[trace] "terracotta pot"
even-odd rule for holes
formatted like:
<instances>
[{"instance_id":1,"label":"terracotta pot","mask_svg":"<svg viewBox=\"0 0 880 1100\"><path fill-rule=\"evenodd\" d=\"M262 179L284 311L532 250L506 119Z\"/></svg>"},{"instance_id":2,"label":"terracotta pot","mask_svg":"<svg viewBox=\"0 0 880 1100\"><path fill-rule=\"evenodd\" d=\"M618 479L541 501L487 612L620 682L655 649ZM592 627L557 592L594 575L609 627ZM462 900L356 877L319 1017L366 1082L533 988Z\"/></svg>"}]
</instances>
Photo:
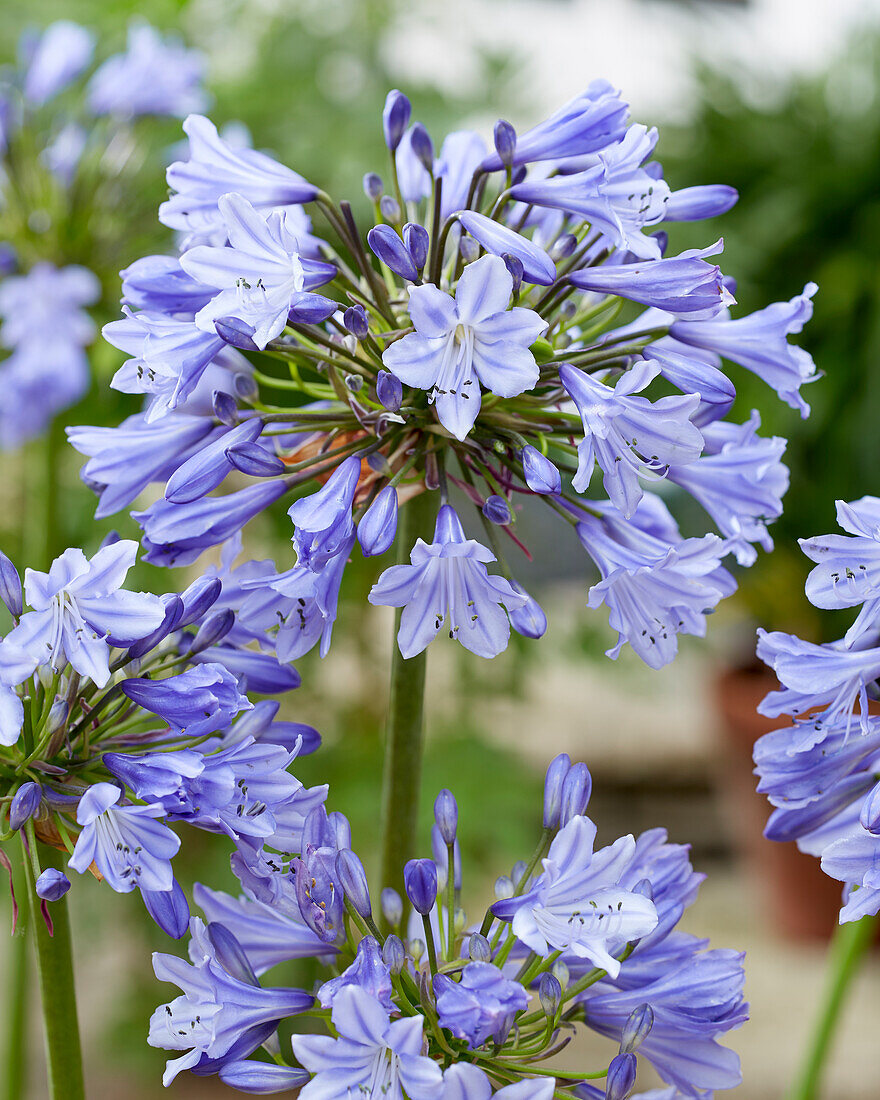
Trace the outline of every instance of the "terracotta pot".
<instances>
[{"instance_id":1,"label":"terracotta pot","mask_svg":"<svg viewBox=\"0 0 880 1100\"><path fill-rule=\"evenodd\" d=\"M763 829L772 808L764 796L757 793L752 754L755 741L766 732L791 724L787 718L768 719L758 714L756 708L767 692L778 687L776 678L760 665L750 668L724 670L715 680L715 695L721 718L724 737L722 783L738 848L763 900L772 925L788 939L827 939L836 926L841 900L842 885L821 872L818 859L801 853L793 842L782 843L764 839Z\"/></svg>"}]
</instances>

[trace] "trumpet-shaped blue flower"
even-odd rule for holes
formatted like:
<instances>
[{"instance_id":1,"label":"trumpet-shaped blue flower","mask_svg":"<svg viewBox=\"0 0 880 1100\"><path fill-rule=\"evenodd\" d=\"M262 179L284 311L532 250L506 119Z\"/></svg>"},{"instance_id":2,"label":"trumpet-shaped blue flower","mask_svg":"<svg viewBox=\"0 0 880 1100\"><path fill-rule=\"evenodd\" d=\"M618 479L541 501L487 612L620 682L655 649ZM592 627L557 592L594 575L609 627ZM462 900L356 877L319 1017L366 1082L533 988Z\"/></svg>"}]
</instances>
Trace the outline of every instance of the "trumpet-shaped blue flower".
<instances>
[{"instance_id":1,"label":"trumpet-shaped blue flower","mask_svg":"<svg viewBox=\"0 0 880 1100\"><path fill-rule=\"evenodd\" d=\"M340 990L333 1006L331 1019L339 1038L316 1035L295 1035L292 1040L294 1052L299 1062L314 1075L301 1092L302 1100L346 1100L356 1093L365 1100L403 1100L403 1095L417 1096L422 1100L440 1100L443 1094L442 1073L437 1063L422 1055L423 1019L420 1015L390 1021L386 1009L367 992L353 985Z\"/></svg>"},{"instance_id":2,"label":"trumpet-shaped blue flower","mask_svg":"<svg viewBox=\"0 0 880 1100\"><path fill-rule=\"evenodd\" d=\"M318 492L297 500L287 512L294 524L293 544L297 554L297 563L318 572L350 545L354 529L351 510L361 471L361 460L356 457L349 457L338 466Z\"/></svg>"},{"instance_id":3,"label":"trumpet-shaped blue flower","mask_svg":"<svg viewBox=\"0 0 880 1100\"><path fill-rule=\"evenodd\" d=\"M441 423L456 437L463 440L472 428L481 406L480 385L499 396L514 396L533 386L539 377L538 366L529 347L546 328L546 323L536 312L518 307L508 310L513 283L504 262L496 256L486 256L467 266L459 281L455 298L428 284L411 289L408 309L416 331L391 344L382 355L385 366L406 384L428 391Z\"/></svg>"},{"instance_id":4,"label":"trumpet-shaped blue flower","mask_svg":"<svg viewBox=\"0 0 880 1100\"><path fill-rule=\"evenodd\" d=\"M369 595L370 603L403 608L397 642L404 657L409 658L425 649L448 619L450 635L472 652L485 657L495 656L505 648L509 639L510 627L507 611L523 606L528 598L516 592L506 579L488 574L485 564L495 560L494 555L480 543L466 538L458 516L450 505L444 505L438 513L433 542L428 544L419 539L410 554L411 564L392 566L383 573Z\"/></svg>"},{"instance_id":5,"label":"trumpet-shaped blue flower","mask_svg":"<svg viewBox=\"0 0 880 1100\"><path fill-rule=\"evenodd\" d=\"M220 664L210 663L191 668L180 674L162 679L132 678L122 681L122 690L132 701L162 718L175 733L198 737L227 727L238 712L251 709L252 703L240 692L237 679Z\"/></svg>"},{"instance_id":6,"label":"trumpet-shaped blue flower","mask_svg":"<svg viewBox=\"0 0 880 1100\"><path fill-rule=\"evenodd\" d=\"M83 26L68 20L58 20L49 25L38 37L25 45L27 68L24 77L22 91L24 98L31 104L38 107L46 103L75 80L91 62L95 44L95 35Z\"/></svg>"}]
</instances>

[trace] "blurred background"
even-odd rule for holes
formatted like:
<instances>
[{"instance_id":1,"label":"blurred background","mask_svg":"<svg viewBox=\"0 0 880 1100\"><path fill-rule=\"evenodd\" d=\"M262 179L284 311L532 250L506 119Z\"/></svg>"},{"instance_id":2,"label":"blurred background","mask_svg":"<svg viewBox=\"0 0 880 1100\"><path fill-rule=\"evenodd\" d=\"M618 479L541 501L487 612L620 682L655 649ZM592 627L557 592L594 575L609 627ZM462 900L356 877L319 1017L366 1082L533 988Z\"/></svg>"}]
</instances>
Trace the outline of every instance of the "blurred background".
<instances>
[{"instance_id":1,"label":"blurred background","mask_svg":"<svg viewBox=\"0 0 880 1100\"><path fill-rule=\"evenodd\" d=\"M0 66L15 64L21 34L65 17L97 33L97 61L123 48L129 22L135 16L203 51L214 122L245 125L252 141L334 194L362 206L361 176L384 165L379 114L388 88L401 86L438 144L447 130L471 125L488 133L499 114L523 130L601 75L623 88L636 120L662 128L658 154L672 187L724 181L740 190L740 204L716 226L673 226L672 251L725 237L724 270L736 277L742 312L797 294L809 278L819 283L815 317L801 339L826 375L809 390L813 416L804 423L756 381L738 374L740 413L760 407L766 433L788 437L792 481L773 556L762 556L712 622L707 643L685 639L677 663L657 674L625 655L615 664L602 655L611 641L602 619L584 608L589 577L577 546L540 553L541 527L524 516L522 526L536 562L518 573L547 609L551 627L540 645L522 641L488 664L438 640L431 653L429 727L421 838L426 844L432 796L446 784L459 798L472 911L482 911L494 876L534 848L543 769L560 750L588 762L594 777L592 812L606 838L663 824L675 841L692 843L694 864L709 877L684 926L719 945L745 949L753 1021L732 1038L743 1059L743 1100L777 1099L786 1088L821 992L824 945L838 904L837 890L806 856L760 839L767 804L754 794L749 747L763 729L753 710L768 685L751 663L756 624L823 640L841 633L828 612L820 619L802 597L806 568L795 539L834 529L834 500L880 492L878 421L880 413L880 6L878 0L426 0L141 0L5 0L0 7ZM78 881L71 895L91 1098L159 1098L163 1055L144 1044L148 1014L168 992L151 978L149 950L170 948L132 896L110 895L92 881ZM297 771L305 783L331 782L331 805L349 815L362 852L376 836L383 700L391 623L364 602L374 565L351 568L332 657L301 662L304 685L284 706L290 715L319 727L326 744ZM87 264L99 275L103 298L90 312L99 326L117 315L118 269L147 252L173 248L154 211L166 193L163 171L182 135L174 119L146 119L138 127L133 156L110 181L101 210L17 222L0 211L0 244L13 239L24 260ZM81 459L63 445L63 424L117 422L136 405L107 386L123 355L99 340L89 351L93 380L89 395L58 418L49 434L1 453L0 544L20 562L44 551L46 508L58 513L57 543L94 549L111 526L137 537L126 515L95 523L93 496L77 477ZM834 1100L874 1100L880 1075L880 966L875 958L860 977L837 1042L826 1095ZM175 864L181 880L233 888L223 841L186 844ZM289 529L284 515L251 529L248 555L289 562ZM180 1098L233 1095L215 1081L182 1076L172 1088ZM140 585L162 591L188 579L141 566ZM29 1022L36 1056L28 1100L42 1098L37 1018Z\"/></svg>"}]
</instances>

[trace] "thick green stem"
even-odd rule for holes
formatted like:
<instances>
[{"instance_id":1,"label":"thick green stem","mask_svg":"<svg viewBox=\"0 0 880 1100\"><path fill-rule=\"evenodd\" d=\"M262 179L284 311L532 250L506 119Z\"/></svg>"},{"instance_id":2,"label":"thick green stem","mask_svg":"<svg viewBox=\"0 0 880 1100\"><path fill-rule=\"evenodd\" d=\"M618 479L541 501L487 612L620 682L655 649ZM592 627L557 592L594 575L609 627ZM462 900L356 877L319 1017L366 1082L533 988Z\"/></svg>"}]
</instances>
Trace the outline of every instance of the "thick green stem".
<instances>
[{"instance_id":1,"label":"thick green stem","mask_svg":"<svg viewBox=\"0 0 880 1100\"><path fill-rule=\"evenodd\" d=\"M16 930L10 941L6 987L6 1026L3 1038L2 1067L2 1100L20 1100L26 1093L28 995L29 985L28 963L29 959L28 930L30 923L27 886L24 870L17 860L13 864L15 894L18 904L18 917Z\"/></svg>"},{"instance_id":2,"label":"thick green stem","mask_svg":"<svg viewBox=\"0 0 880 1100\"><path fill-rule=\"evenodd\" d=\"M67 897L50 904L54 933L51 937L39 910L39 901L34 892L35 877L32 862L36 857L36 848L31 827L31 861L25 860L31 906L31 924L35 946L41 994L50 1100L85 1100L85 1093L76 1004ZM39 850L40 867L64 869L62 855L51 848L41 846Z\"/></svg>"},{"instance_id":3,"label":"thick green stem","mask_svg":"<svg viewBox=\"0 0 880 1100\"><path fill-rule=\"evenodd\" d=\"M787 1094L786 1100L816 1100L820 1095L820 1086L825 1062L830 1051L838 1022L851 982L858 970L858 964L871 944L877 927L877 917L864 917L860 920L840 925L836 930L829 950L826 988L804 1060L793 1086Z\"/></svg>"},{"instance_id":4,"label":"thick green stem","mask_svg":"<svg viewBox=\"0 0 880 1100\"><path fill-rule=\"evenodd\" d=\"M392 647L390 695L386 731L382 799L381 886L394 886L402 895L403 865L415 852L419 790L420 786L424 729L423 714L427 659L426 651L406 660L401 656L396 639L401 617L399 611L395 617L395 640ZM397 535L398 561L406 562L418 536L430 540L437 504L436 496L429 492L423 492L405 504L401 510Z\"/></svg>"}]
</instances>

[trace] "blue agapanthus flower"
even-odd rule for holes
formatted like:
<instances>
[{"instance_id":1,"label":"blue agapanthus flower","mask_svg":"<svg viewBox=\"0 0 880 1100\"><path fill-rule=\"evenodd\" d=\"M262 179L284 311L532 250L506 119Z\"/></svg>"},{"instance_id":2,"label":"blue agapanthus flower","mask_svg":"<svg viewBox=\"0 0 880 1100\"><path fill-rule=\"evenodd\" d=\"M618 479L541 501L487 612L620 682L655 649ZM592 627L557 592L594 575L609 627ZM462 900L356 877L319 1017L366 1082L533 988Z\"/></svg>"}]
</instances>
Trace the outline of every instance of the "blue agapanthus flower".
<instances>
[{"instance_id":1,"label":"blue agapanthus flower","mask_svg":"<svg viewBox=\"0 0 880 1100\"><path fill-rule=\"evenodd\" d=\"M146 410L114 431L77 427L69 438L89 459L83 477L101 494L100 514L128 505L149 481L164 485L164 496L137 514L150 562L186 565L284 498L292 520L294 555L242 586L241 601L274 612L277 651L289 659L317 645L328 652L347 561L357 544L368 558L395 550L399 565L383 570L370 600L403 608L399 645L406 657L421 652L444 626L466 647L487 658L506 648L511 628L534 639L547 627L543 611L516 581L519 507L527 496L583 543L602 575L589 604L607 606L612 625L653 668L674 658L679 633L704 633L706 617L736 585L722 562L731 555L747 567L771 544L768 526L779 514L787 482L782 440L761 438L756 414L746 425L728 421L740 367L758 374L787 402L806 412L801 389L817 375L809 355L787 341L809 318L814 284L793 300L738 318L730 283L715 260L724 242L669 255L665 223L718 216L736 202L734 189L714 184L671 191L656 160L657 131L629 121L628 107L613 86L601 80L521 136L503 119L494 127L494 149L476 132L456 131L436 146L400 90L388 95L381 128L391 155L388 181L368 172L364 184L377 224L359 226L348 203L337 204L317 186L268 156L233 147L199 114L184 121L190 156L171 165L160 219L182 233L180 257L145 256L122 273L126 319L107 325L106 337L129 354L113 385L144 395ZM672 519L645 524L661 507L658 487L673 510L684 493L698 501L715 530L683 540ZM407 508L430 511L416 545L401 545Z\"/></svg>"},{"instance_id":2,"label":"blue agapanthus flower","mask_svg":"<svg viewBox=\"0 0 880 1100\"><path fill-rule=\"evenodd\" d=\"M496 900L472 923L460 907L464 872L458 849L458 807L450 790L441 791L435 803L434 858L411 859L404 870L405 900L392 887L372 892L345 818L318 805L308 814L294 848L240 838L231 865L245 893L238 898L198 885L195 895L209 923L194 918L190 954L196 967L158 955L157 976L180 984L187 995L155 1011L149 1042L184 1055L167 1063L166 1082L184 1067L211 1074L246 1093L302 1086L301 1096L333 1100L435 1097L439 1100L549 1100L554 1096L603 1097L589 1082L605 1076L607 1095L624 1098L635 1081L637 1058L647 1059L676 1096L698 1098L740 1084L739 1058L720 1041L748 1017L742 994L742 954L714 948L675 927L703 881L692 869L686 847L670 844L660 828L594 849L596 826L585 816L592 784L586 766L562 754L547 768L541 841L530 863L520 862L496 883ZM308 1032L293 1019L292 1059L279 1053L274 1036L285 994L299 1007L299 990L258 989L256 976L289 959L312 956L324 978L316 984L318 1031ZM617 1044L619 1053L601 1065L559 1068L553 1057L573 1031L583 1025ZM272 1065L248 1057L262 1043L276 1054Z\"/></svg>"}]
</instances>

